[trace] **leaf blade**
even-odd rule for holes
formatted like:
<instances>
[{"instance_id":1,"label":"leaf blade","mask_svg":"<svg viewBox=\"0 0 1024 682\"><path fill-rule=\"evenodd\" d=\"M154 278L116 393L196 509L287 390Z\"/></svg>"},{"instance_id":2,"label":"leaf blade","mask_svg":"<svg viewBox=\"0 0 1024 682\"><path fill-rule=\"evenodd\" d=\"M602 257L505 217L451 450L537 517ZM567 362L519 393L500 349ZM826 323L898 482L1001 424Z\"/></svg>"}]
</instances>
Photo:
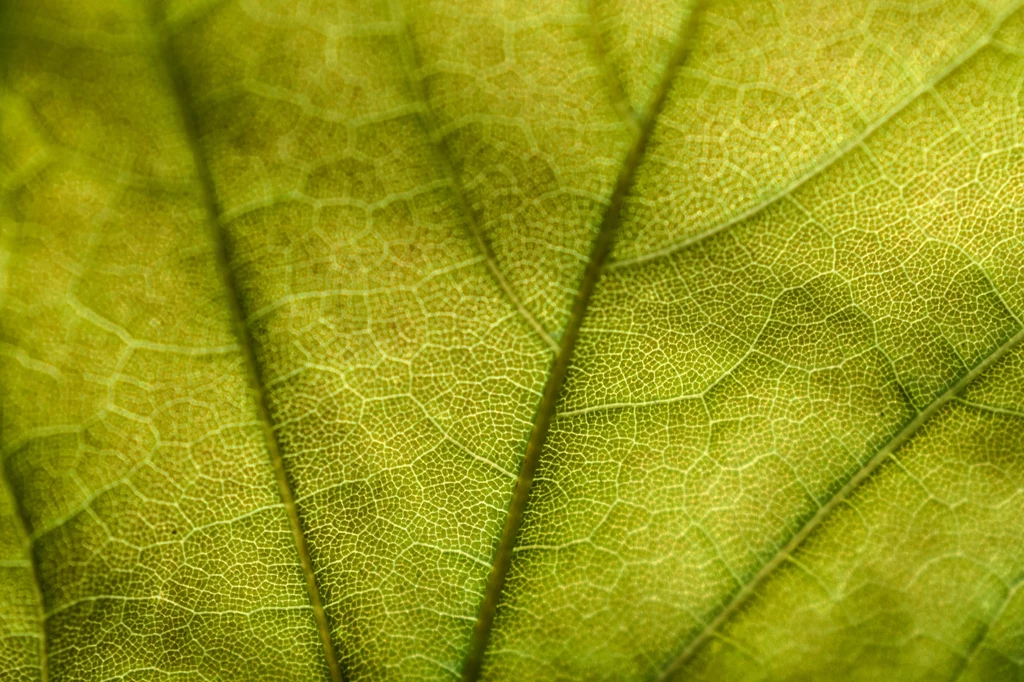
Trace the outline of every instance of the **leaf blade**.
<instances>
[{"instance_id":1,"label":"leaf blade","mask_svg":"<svg viewBox=\"0 0 1024 682\"><path fill-rule=\"evenodd\" d=\"M687 13L683 3L632 8L620 3L503 4L375 3L174 0L166 5L191 135L182 127L140 4L18 3L0 114L4 234L15 245L3 345L5 471L38 551L52 667L58 677L238 673L229 651L260 651L245 672L253 677L327 676L333 666L314 651L331 637L351 679L474 677L478 659L484 679L638 679L656 676L681 643L700 637L683 674L758 679L826 674L977 678L1015 671L1019 614L1015 575L1012 456L1019 392L1012 351L954 400L946 390L1020 329L1022 248L1016 234L1021 17L1003 0L971 2L714 4L694 63L682 70L629 193L615 176L634 138L630 116L665 60L664 22ZM584 273L594 238L625 196L624 233L600 282ZM487 646L471 638L485 594L496 613ZM524 451L537 472L530 496L513 492ZM309 575L323 588L325 628L309 605ZM219 246L201 226L220 213L228 239ZM193 521L205 509L213 520L181 542L173 534ZM882 462L908 423L924 425ZM574 312L576 290L590 282L594 298ZM508 563L487 586L495 546ZM862 526L876 552L854 552ZM252 344L230 340L241 319ZM295 495L295 514L271 499ZM287 548L308 538L309 558ZM82 645L97 657L71 658Z\"/></svg>"}]
</instances>

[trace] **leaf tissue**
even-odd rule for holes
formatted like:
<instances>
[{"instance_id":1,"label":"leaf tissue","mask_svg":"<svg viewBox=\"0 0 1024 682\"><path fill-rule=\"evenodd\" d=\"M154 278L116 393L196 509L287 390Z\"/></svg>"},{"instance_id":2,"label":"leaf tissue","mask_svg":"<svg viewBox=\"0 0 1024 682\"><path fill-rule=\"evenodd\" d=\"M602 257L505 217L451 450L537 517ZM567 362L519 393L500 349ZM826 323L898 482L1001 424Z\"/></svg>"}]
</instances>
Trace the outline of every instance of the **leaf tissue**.
<instances>
[{"instance_id":1,"label":"leaf tissue","mask_svg":"<svg viewBox=\"0 0 1024 682\"><path fill-rule=\"evenodd\" d=\"M1024 2L1011 0L3 0L0 20L0 678L12 680L227 680L700 681L893 680L977 682L1024 680Z\"/></svg>"}]
</instances>

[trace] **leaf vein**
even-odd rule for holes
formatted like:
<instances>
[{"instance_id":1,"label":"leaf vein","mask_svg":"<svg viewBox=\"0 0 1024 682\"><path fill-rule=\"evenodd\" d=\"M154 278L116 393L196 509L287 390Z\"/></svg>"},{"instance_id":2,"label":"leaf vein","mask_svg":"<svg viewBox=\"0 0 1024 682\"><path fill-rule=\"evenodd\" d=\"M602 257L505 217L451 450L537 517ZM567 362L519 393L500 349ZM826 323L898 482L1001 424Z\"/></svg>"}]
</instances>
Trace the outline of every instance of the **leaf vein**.
<instances>
[{"instance_id":1,"label":"leaf vein","mask_svg":"<svg viewBox=\"0 0 1024 682\"><path fill-rule=\"evenodd\" d=\"M400 26L397 38L406 81L417 103L417 117L424 131L434 158L441 167L459 210L463 217L463 223L473 242L484 258L485 264L492 278L519 314L552 351L559 353L560 345L526 306L517 294L499 266L492 248L482 231L474 213L466 197L463 183L448 154L418 73L419 66L401 0L391 0L392 19Z\"/></svg>"},{"instance_id":2,"label":"leaf vein","mask_svg":"<svg viewBox=\"0 0 1024 682\"><path fill-rule=\"evenodd\" d=\"M714 635L765 582L778 567L792 557L796 550L852 492L864 482L900 447L905 443L942 407L957 399L960 392L1024 340L1024 328L1021 328L963 375L945 391L924 408L920 410L839 489L758 571L732 598L703 629L654 679L658 682L667 680L681 669L684 664Z\"/></svg>"},{"instance_id":3,"label":"leaf vein","mask_svg":"<svg viewBox=\"0 0 1024 682\"><path fill-rule=\"evenodd\" d=\"M480 677L497 609L511 564L532 483L550 428L583 320L609 254L619 225L622 208L633 183L636 169L643 158L655 121L681 65L687 57L701 12L695 7L684 20L675 52L667 63L658 87L652 97L638 130L620 168L616 183L604 214L573 303L561 346L553 360L523 458L504 527L496 550L462 674L462 682L476 682Z\"/></svg>"},{"instance_id":4,"label":"leaf vein","mask_svg":"<svg viewBox=\"0 0 1024 682\"><path fill-rule=\"evenodd\" d=\"M602 36L599 24L597 7L600 0L588 0L587 7L592 52L602 74L612 106L621 119L630 129L631 133L635 136L639 134L640 118L626 94L620 75L608 58L608 46Z\"/></svg>"},{"instance_id":5,"label":"leaf vein","mask_svg":"<svg viewBox=\"0 0 1024 682\"><path fill-rule=\"evenodd\" d=\"M160 54L177 103L187 143L191 151L200 192L215 249L215 257L246 369L247 378L264 434L264 440L273 469L281 501L286 513L305 579L307 591L330 676L333 682L342 682L343 678L336 654L308 547L294 500L294 494L288 480L268 404L264 384L236 278L230 260L228 238L222 220L211 171L202 152L194 107L178 57L172 41L166 19L153 1L150 5L152 24L158 40Z\"/></svg>"},{"instance_id":6,"label":"leaf vein","mask_svg":"<svg viewBox=\"0 0 1024 682\"><path fill-rule=\"evenodd\" d=\"M872 135L927 94L933 94L936 87L955 74L958 70L989 45L996 44L995 35L1010 18L1024 6L1024 2L1020 0L996 18L980 38L948 64L932 78L915 89L851 139L810 167L801 175L772 195L735 216L725 220L701 232L674 243L638 256L609 263L608 270L624 268L665 257L706 240L734 226L766 211L780 201L790 196L803 186L844 159L856 149L861 147Z\"/></svg>"}]
</instances>

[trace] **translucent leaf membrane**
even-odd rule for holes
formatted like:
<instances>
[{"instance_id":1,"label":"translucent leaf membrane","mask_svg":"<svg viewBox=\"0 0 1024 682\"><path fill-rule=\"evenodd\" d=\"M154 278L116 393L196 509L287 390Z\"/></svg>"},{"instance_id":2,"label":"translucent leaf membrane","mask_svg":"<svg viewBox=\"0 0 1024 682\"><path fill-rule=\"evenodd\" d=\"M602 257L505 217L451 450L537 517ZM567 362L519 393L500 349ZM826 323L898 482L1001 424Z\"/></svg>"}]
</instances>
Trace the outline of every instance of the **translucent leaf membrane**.
<instances>
[{"instance_id":1,"label":"translucent leaf membrane","mask_svg":"<svg viewBox=\"0 0 1024 682\"><path fill-rule=\"evenodd\" d=\"M599 183L588 191L600 198L605 185L592 167L614 178L614 161L594 160L594 145L568 153L592 128L610 137L625 131L601 96L584 38L551 7L553 19L502 16L498 8L475 6L476 16L444 18L445 7L325 4L300 8L284 3L224 4L173 28L203 145L231 239L231 252L283 453L343 666L352 679L437 678L461 668L552 351L526 316L533 315L554 333L582 264L573 255L571 267L514 253L535 237L492 223L477 204L511 218L519 202L549 202L515 218L519 222L544 214L567 225L565 235L537 222L537 232L557 241L559 260L570 250L586 251L591 228L577 212L557 219L558 205L584 205L591 216L599 204L563 193L543 154L565 154L561 177ZM512 181L529 184L527 199L516 198L516 188L493 189L509 198L505 209L488 199L487 164L498 164ZM569 95L553 86L562 76L546 74L546 63L582 73L586 94ZM506 69L478 61L496 56L515 39ZM456 75L428 64L427 59L457 64ZM519 271L542 266L551 283ZM551 120L560 106L572 122ZM495 230L517 244L492 239ZM526 111L512 116L519 97Z\"/></svg>"},{"instance_id":2,"label":"translucent leaf membrane","mask_svg":"<svg viewBox=\"0 0 1024 682\"><path fill-rule=\"evenodd\" d=\"M1020 483L1024 297L1021 82L1024 78L1024 14L1015 2L513 2L206 0L158 2L19 0L4 5L0 111L0 453L0 667L21 679L224 679L473 680L477 653L485 680L1016 679L1024 666ZM570 315L601 224L618 242L582 314ZM511 505L528 441L543 446L525 510ZM565 352L566 332L580 331L559 400L540 400ZM510 570L495 569L500 536L520 520ZM487 598L499 600L493 627L477 626Z\"/></svg>"},{"instance_id":3,"label":"translucent leaf membrane","mask_svg":"<svg viewBox=\"0 0 1024 682\"><path fill-rule=\"evenodd\" d=\"M243 669L256 678L316 678L327 673L299 560L273 474L217 268L214 245L177 104L147 16L138 6L24 3L8 15L7 88L2 97L3 225L10 260L0 345L0 383L3 393L2 446L5 471L32 546L4 565L2 627L22 637L23 661L10 660L5 637L3 671L39 666L40 623L29 600L32 558L44 606L47 666L50 679L233 678ZM3 501L2 551L14 553L11 503Z\"/></svg>"},{"instance_id":4,"label":"translucent leaf membrane","mask_svg":"<svg viewBox=\"0 0 1024 682\"><path fill-rule=\"evenodd\" d=\"M489 678L643 679L658 675L859 470L961 377L998 352L1021 330L1024 311L1020 277L1024 254L1021 190L994 168L1015 167L1021 118L1018 84L1024 76L1024 60L1012 41L1021 19L1016 15L994 41L820 176L729 231L653 261L611 269L599 287L584 326L553 432L540 464L490 654ZM1008 562L1006 581L1017 570L1013 552L969 525L939 516L929 522L958 542L979 542ZM965 414L963 441L954 430L941 438L931 458L959 471L977 435ZM886 653L887 677L913 679L920 653L911 647ZM1000 419L987 428L1004 439L1004 459L1019 442L1017 422ZM940 597L941 582L915 586L917 605ZM850 654L850 674L873 667L837 639L829 645ZM801 650L829 670L823 642L817 641ZM782 660L766 680L805 674ZM958 422L962 409L950 404L932 419ZM946 578L950 588L973 590L975 577ZM902 537L929 545L924 527L914 527ZM880 619L878 641L900 637ZM909 574L925 570L918 557L907 556ZM733 679L733 674L717 668L707 679ZM950 625L966 643L971 628ZM788 605L758 625L764 631ZM950 596L949 608L956 610L967 602ZM800 639L780 632L776 644ZM893 492L901 514L911 513Z\"/></svg>"},{"instance_id":5,"label":"translucent leaf membrane","mask_svg":"<svg viewBox=\"0 0 1024 682\"><path fill-rule=\"evenodd\" d=\"M644 167L640 169L617 244L616 257L623 260L643 259L680 246L706 233L725 228L759 206L791 191L917 97L961 62L984 48L1018 3L1008 0L992 2L806 1L710 1L691 58L685 66L660 117ZM646 17L640 25L656 23L661 15L640 10ZM618 31L621 40L629 41L630 31Z\"/></svg>"}]
</instances>

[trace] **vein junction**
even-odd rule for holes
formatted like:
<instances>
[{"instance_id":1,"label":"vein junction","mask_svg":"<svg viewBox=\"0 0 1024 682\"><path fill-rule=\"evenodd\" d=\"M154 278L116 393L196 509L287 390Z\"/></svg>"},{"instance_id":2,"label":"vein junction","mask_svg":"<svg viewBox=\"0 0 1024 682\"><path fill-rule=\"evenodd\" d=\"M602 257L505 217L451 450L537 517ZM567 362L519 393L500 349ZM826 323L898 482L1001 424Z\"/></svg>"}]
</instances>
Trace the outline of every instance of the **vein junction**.
<instances>
[{"instance_id":1,"label":"vein junction","mask_svg":"<svg viewBox=\"0 0 1024 682\"><path fill-rule=\"evenodd\" d=\"M22 224L3 323L4 467L34 546L50 632L47 660L55 678L77 668L82 650L112 651L98 676L129 677L160 659L177 675L230 678L239 665L209 651L244 651L252 677L305 679L343 670L353 679L457 677L507 679L724 679L903 675L919 664L950 678L982 679L994 660L1012 660L1022 558L1021 402L1019 184L1020 3L1001 3L998 16L970 3L831 6L717 3L704 13L691 61L662 73L684 12L677 3L651 1L519 11L522 6L419 2L340 9L329 3L213 3L174 10L172 89L150 53L150 20L123 2L82 31L22 18L11 44L11 94L1 99L6 223ZM603 107L609 82L619 103L654 100L653 107ZM183 632L181 639L153 645L151 630ZM909 26L929 26L928 40L907 39ZM152 561L125 572L126 553Z\"/></svg>"}]
</instances>

